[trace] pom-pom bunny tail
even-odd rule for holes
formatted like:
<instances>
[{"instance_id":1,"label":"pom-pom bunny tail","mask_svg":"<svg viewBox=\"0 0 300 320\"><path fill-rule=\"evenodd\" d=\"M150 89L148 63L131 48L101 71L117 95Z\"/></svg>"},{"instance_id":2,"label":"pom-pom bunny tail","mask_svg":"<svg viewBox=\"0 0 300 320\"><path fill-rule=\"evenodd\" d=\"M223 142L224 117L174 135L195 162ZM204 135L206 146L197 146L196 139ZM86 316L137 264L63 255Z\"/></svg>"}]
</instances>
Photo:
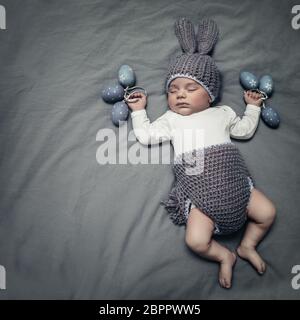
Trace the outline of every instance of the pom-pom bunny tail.
<instances>
[{"instance_id":1,"label":"pom-pom bunny tail","mask_svg":"<svg viewBox=\"0 0 300 320\"><path fill-rule=\"evenodd\" d=\"M198 25L198 30L196 38L197 40L198 52L203 55L208 55L215 45L217 41L219 33L219 30L217 25L212 19L206 18L205 17Z\"/></svg>"},{"instance_id":2,"label":"pom-pom bunny tail","mask_svg":"<svg viewBox=\"0 0 300 320\"><path fill-rule=\"evenodd\" d=\"M182 50L185 53L191 53L189 54L195 53L197 49L197 45L194 27L192 23L184 17L180 17L175 23L175 33L177 37Z\"/></svg>"}]
</instances>

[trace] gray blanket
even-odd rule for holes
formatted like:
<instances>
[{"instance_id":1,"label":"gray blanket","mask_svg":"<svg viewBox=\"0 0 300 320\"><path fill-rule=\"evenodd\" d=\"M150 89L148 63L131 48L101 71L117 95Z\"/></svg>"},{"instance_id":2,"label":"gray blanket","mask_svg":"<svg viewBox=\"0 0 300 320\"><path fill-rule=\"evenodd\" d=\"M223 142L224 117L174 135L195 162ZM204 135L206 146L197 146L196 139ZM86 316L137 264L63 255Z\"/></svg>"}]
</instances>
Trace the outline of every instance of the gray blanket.
<instances>
[{"instance_id":1,"label":"gray blanket","mask_svg":"<svg viewBox=\"0 0 300 320\"><path fill-rule=\"evenodd\" d=\"M292 7L296 1L180 0L139 1L103 0L30 0L0 0L6 11L6 30L0 30L0 232L0 264L6 269L6 290L0 290L0 299L75 299L280 299L299 299L300 291L292 288L292 267L300 263L299 167L300 129L299 89L300 85L300 31L292 28ZM257 188L265 193L277 206L277 221L258 249L269 265L266 274L261 278L248 263L239 259L235 267L232 288L226 291L218 286L218 265L200 258L187 247L184 241L185 229L174 225L160 201L167 197L174 180L171 164L99 163L95 155L104 141L96 140L98 130L109 129L118 136L119 129L111 123L111 106L102 101L100 94L104 83L116 79L118 68L123 64L130 64L137 74L137 83L145 87L149 94L147 110L152 122L168 109L163 89L169 56L180 49L172 27L178 16L187 16L195 23L204 16L213 17L220 29L220 38L214 51L214 57L222 74L222 94L218 103L231 106L241 116L245 109L238 77L241 70L249 70L257 75L272 74L276 91L267 103L275 107L282 119L279 129L273 131L261 121L253 138L249 141L235 141L247 163ZM122 136L115 141L117 146L128 142L127 148L118 148L115 155L118 159L137 143L134 139ZM232 249L236 248L242 235L242 231L230 236L217 238L221 243ZM162 150L162 146L141 147L142 153L152 150ZM128 120L128 132L133 128Z\"/></svg>"}]
</instances>

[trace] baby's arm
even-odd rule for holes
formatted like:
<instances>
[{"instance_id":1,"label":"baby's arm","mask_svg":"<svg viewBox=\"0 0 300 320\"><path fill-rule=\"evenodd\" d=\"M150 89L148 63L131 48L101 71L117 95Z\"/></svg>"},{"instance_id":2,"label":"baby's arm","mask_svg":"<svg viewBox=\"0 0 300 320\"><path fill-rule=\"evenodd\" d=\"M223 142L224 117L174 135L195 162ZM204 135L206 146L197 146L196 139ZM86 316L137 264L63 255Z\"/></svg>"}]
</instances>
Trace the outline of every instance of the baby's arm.
<instances>
[{"instance_id":1,"label":"baby's arm","mask_svg":"<svg viewBox=\"0 0 300 320\"><path fill-rule=\"evenodd\" d=\"M244 93L244 97L247 104L246 109L242 118L236 115L236 113L229 107L225 107L229 114L229 125L230 137L238 139L247 139L251 138L254 134L257 128L261 111L261 105L262 101L260 98L260 94L255 93L248 91Z\"/></svg>"},{"instance_id":2,"label":"baby's arm","mask_svg":"<svg viewBox=\"0 0 300 320\"><path fill-rule=\"evenodd\" d=\"M139 142L145 145L154 144L158 144L158 143L171 140L171 130L168 119L168 111L164 114L158 119L151 123L147 116L145 108L146 104L146 96L140 92L132 95L132 98L127 102L130 109L132 109L131 115L134 133L137 138Z\"/></svg>"}]
</instances>

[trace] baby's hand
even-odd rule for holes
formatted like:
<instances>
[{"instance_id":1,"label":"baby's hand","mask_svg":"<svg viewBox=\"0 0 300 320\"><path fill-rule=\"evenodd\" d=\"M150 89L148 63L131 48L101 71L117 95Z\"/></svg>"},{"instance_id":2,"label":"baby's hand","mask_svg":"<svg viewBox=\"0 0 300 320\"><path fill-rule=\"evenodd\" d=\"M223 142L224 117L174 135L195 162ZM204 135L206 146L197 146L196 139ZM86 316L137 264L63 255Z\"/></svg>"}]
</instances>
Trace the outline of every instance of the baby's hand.
<instances>
[{"instance_id":1,"label":"baby's hand","mask_svg":"<svg viewBox=\"0 0 300 320\"><path fill-rule=\"evenodd\" d=\"M126 101L127 104L130 109L134 111L139 110L145 109L147 99L145 94L141 92L133 92Z\"/></svg>"},{"instance_id":2,"label":"baby's hand","mask_svg":"<svg viewBox=\"0 0 300 320\"><path fill-rule=\"evenodd\" d=\"M249 90L250 91L244 91L244 97L245 101L247 104L251 104L255 105L259 107L261 107L262 101L261 96L262 98L262 94L255 92L253 92Z\"/></svg>"}]
</instances>

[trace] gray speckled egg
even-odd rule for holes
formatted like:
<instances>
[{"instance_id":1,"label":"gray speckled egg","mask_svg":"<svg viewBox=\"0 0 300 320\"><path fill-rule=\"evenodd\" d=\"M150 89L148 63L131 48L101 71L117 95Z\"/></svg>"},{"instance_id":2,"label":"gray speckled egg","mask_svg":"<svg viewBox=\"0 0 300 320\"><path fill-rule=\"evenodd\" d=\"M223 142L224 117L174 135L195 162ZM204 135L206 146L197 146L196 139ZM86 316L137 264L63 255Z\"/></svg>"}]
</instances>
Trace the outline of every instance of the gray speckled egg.
<instances>
[{"instance_id":1,"label":"gray speckled egg","mask_svg":"<svg viewBox=\"0 0 300 320\"><path fill-rule=\"evenodd\" d=\"M112 114L111 112L112 121L114 125L119 126L119 121L126 121L129 113L129 110L127 105L124 101L120 101L120 102L115 103L112 108Z\"/></svg>"},{"instance_id":2,"label":"gray speckled egg","mask_svg":"<svg viewBox=\"0 0 300 320\"><path fill-rule=\"evenodd\" d=\"M261 116L263 120L268 126L272 128L276 128L279 126L280 120L279 114L278 114L276 110L269 106L267 106L262 108Z\"/></svg>"},{"instance_id":3,"label":"gray speckled egg","mask_svg":"<svg viewBox=\"0 0 300 320\"><path fill-rule=\"evenodd\" d=\"M273 88L273 80L271 76L269 75L264 75L264 76L260 78L259 85L259 90L263 91L264 92L269 96L272 94Z\"/></svg>"},{"instance_id":4,"label":"gray speckled egg","mask_svg":"<svg viewBox=\"0 0 300 320\"><path fill-rule=\"evenodd\" d=\"M123 99L124 95L124 90L122 86L118 83L117 82L113 82L109 84L108 84L103 87L101 96L105 102L113 104L114 103Z\"/></svg>"},{"instance_id":5,"label":"gray speckled egg","mask_svg":"<svg viewBox=\"0 0 300 320\"><path fill-rule=\"evenodd\" d=\"M258 81L257 77L253 74L249 72L245 71L244 71L240 73L240 81L245 90L257 89L258 87Z\"/></svg>"},{"instance_id":6,"label":"gray speckled egg","mask_svg":"<svg viewBox=\"0 0 300 320\"><path fill-rule=\"evenodd\" d=\"M119 70L118 73L118 79L122 86L126 88L127 86L131 87L135 85L136 79L135 74L133 70L130 66L126 65L122 65Z\"/></svg>"}]
</instances>

